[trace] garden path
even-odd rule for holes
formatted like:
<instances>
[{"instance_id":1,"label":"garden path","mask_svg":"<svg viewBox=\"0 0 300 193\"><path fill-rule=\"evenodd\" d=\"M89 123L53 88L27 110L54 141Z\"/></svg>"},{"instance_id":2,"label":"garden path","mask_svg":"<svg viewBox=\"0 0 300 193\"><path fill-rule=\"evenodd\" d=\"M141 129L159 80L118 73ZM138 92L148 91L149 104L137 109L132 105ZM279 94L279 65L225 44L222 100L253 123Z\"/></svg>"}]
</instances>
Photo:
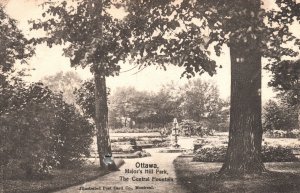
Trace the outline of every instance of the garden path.
<instances>
[{"instance_id":1,"label":"garden path","mask_svg":"<svg viewBox=\"0 0 300 193\"><path fill-rule=\"evenodd\" d=\"M173 161L180 153L158 153L158 148L153 149L147 149L146 151L150 153L153 156L144 158L130 159L125 159L125 163L120 169L120 171L110 173L97 179L93 181L89 182L76 186L71 187L57 192L58 193L74 193L91 192L96 193L100 192L115 193L141 193L139 192L148 193L185 193L188 191L181 186L177 182ZM154 174L145 174L145 168L137 168L136 166L137 162L142 163L148 164L152 164L156 163L160 170L166 170L168 174L155 174L157 169L154 169ZM125 169L142 169L142 174L135 174L125 173ZM161 178L170 178L174 181L152 181L152 177ZM133 181L132 177L145 178L149 177L151 181ZM120 179L120 175L129 178L127 182ZM143 187L154 188L152 189L137 189L137 187ZM95 190L87 190L90 188ZM86 190L79 190L84 188ZM117 188L121 188L118 191Z\"/></svg>"}]
</instances>

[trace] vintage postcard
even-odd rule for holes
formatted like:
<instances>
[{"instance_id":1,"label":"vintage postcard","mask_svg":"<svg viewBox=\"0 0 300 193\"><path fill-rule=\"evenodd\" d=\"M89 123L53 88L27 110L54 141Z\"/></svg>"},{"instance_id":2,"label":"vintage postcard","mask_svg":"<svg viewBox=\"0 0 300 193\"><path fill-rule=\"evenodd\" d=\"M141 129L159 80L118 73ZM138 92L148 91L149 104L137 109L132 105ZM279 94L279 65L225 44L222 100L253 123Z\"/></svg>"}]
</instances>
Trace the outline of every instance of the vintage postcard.
<instances>
[{"instance_id":1,"label":"vintage postcard","mask_svg":"<svg viewBox=\"0 0 300 193\"><path fill-rule=\"evenodd\" d=\"M124 193L300 193L300 4L300 0L0 0L0 189L0 193Z\"/></svg>"}]
</instances>

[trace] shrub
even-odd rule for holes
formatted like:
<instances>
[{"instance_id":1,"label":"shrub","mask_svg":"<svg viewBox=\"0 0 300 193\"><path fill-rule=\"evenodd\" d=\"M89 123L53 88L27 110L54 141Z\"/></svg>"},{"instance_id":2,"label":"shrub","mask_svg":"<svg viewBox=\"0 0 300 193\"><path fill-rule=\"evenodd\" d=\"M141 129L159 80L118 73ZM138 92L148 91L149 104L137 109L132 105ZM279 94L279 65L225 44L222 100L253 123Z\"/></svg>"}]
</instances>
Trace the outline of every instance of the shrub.
<instances>
[{"instance_id":1,"label":"shrub","mask_svg":"<svg viewBox=\"0 0 300 193\"><path fill-rule=\"evenodd\" d=\"M1 150L0 161L1 165L8 169L12 160L20 160L19 169L24 171L26 178L40 178L47 175L50 171L52 167L68 167L80 163L82 155L88 155L91 142L92 144L93 127L86 118L82 116L76 111L75 107L64 102L62 98L61 94L56 94L44 86L40 83L35 83L28 85L23 83L11 87L7 86L6 88L9 92L0 94L9 99L5 105L1 103L2 109L0 109L0 140Z\"/></svg>"},{"instance_id":2,"label":"shrub","mask_svg":"<svg viewBox=\"0 0 300 193\"><path fill-rule=\"evenodd\" d=\"M194 156L193 161L204 162L222 162L226 159L225 158L227 147L211 147L209 148L201 148L196 151L196 155Z\"/></svg>"},{"instance_id":3,"label":"shrub","mask_svg":"<svg viewBox=\"0 0 300 193\"><path fill-rule=\"evenodd\" d=\"M262 158L263 162L289 162L298 161L298 158L293 154L293 150L290 148L278 146L278 147L267 146L263 146L262 151ZM217 147L213 147L201 148L196 151L196 155L194 156L193 161L202 162L224 162L226 154L227 148L226 146L221 146Z\"/></svg>"},{"instance_id":4,"label":"shrub","mask_svg":"<svg viewBox=\"0 0 300 193\"><path fill-rule=\"evenodd\" d=\"M181 120L183 121L179 124L180 128L179 129L180 135L187 136L195 135L198 136L204 136L213 135L214 131L210 128L209 129L208 123L204 122L206 121L201 122L197 122L189 119L185 120Z\"/></svg>"},{"instance_id":5,"label":"shrub","mask_svg":"<svg viewBox=\"0 0 300 193\"><path fill-rule=\"evenodd\" d=\"M199 148L206 147L211 147L212 145L216 147L222 146L226 146L228 143L228 139L227 137L223 138L225 137L220 138L222 137L211 137L209 138L202 138L198 139L193 142L194 146L194 152L196 152Z\"/></svg>"},{"instance_id":6,"label":"shrub","mask_svg":"<svg viewBox=\"0 0 300 193\"><path fill-rule=\"evenodd\" d=\"M31 106L31 109L24 108L26 111L21 110L13 112L7 115L0 118L1 132L1 146L4 147L2 152L5 158L4 165L10 163L10 160L18 160L22 163L19 164L20 170L24 170L27 178L34 178L43 174L47 174L49 172L48 168L56 163L54 158L55 154L52 150L51 152L52 140L49 140L55 137L51 131L53 128L51 122L48 118L49 118L49 114L44 111L44 109L39 109L38 114L32 112L36 110L37 106Z\"/></svg>"},{"instance_id":7,"label":"shrub","mask_svg":"<svg viewBox=\"0 0 300 193\"><path fill-rule=\"evenodd\" d=\"M111 128L111 131L114 133L145 133L160 132L164 129L161 128L154 128L150 129L145 127L146 128L132 128L124 127L122 128Z\"/></svg>"},{"instance_id":8,"label":"shrub","mask_svg":"<svg viewBox=\"0 0 300 193\"><path fill-rule=\"evenodd\" d=\"M262 149L262 160L265 162L291 162L296 161L298 160L296 156L293 154L293 150L290 148L278 146L277 147L267 146L263 146Z\"/></svg>"},{"instance_id":9,"label":"shrub","mask_svg":"<svg viewBox=\"0 0 300 193\"><path fill-rule=\"evenodd\" d=\"M54 138L52 150L55 152L56 158L58 162L58 166L62 168L70 168L79 166L83 163L82 156L90 156L89 148L93 141L92 140L94 128L92 124L90 124L88 120L76 111L75 107L64 102L62 102L59 109L57 109L55 114L56 116L54 122L55 122L55 126L53 131L55 138Z\"/></svg>"},{"instance_id":10,"label":"shrub","mask_svg":"<svg viewBox=\"0 0 300 193\"><path fill-rule=\"evenodd\" d=\"M290 105L289 104L286 100L282 94L282 96L278 95L281 100L278 102L272 101L274 100L269 100L265 105L263 109L263 127L265 131L277 130L281 130L290 131L293 129L297 128L298 124L298 118L297 109Z\"/></svg>"},{"instance_id":11,"label":"shrub","mask_svg":"<svg viewBox=\"0 0 300 193\"><path fill-rule=\"evenodd\" d=\"M273 130L267 131L265 135L271 138L300 138L300 130L296 129L289 131L277 130Z\"/></svg>"}]
</instances>

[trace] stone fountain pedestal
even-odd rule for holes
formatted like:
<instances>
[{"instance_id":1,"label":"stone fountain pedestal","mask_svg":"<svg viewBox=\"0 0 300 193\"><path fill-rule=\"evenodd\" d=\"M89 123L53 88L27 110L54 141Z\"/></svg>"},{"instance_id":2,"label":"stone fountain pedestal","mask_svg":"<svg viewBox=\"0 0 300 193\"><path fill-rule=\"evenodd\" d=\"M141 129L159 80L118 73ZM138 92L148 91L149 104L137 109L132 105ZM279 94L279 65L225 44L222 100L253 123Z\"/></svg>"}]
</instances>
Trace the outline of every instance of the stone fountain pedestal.
<instances>
[{"instance_id":1,"label":"stone fountain pedestal","mask_svg":"<svg viewBox=\"0 0 300 193\"><path fill-rule=\"evenodd\" d=\"M171 146L160 150L159 153L177 153L186 152L187 150L183 148L182 149L178 143L179 129L177 119L175 118L173 122L173 126L174 125L172 129L171 136L170 135L171 139Z\"/></svg>"}]
</instances>

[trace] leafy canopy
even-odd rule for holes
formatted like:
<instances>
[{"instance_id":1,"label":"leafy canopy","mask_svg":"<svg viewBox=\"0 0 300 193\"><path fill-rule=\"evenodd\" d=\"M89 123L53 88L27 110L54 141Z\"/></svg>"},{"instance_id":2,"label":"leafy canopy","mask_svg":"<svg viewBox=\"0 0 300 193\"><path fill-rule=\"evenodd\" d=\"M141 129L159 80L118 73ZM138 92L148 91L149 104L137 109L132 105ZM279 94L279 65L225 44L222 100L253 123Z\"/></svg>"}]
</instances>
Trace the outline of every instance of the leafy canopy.
<instances>
[{"instance_id":1,"label":"leafy canopy","mask_svg":"<svg viewBox=\"0 0 300 193\"><path fill-rule=\"evenodd\" d=\"M280 62L276 65L273 66L269 69L272 71L273 75L272 79L269 83L269 85L274 87L276 91L280 91L280 95L285 95L289 102L289 104L295 105L300 104L299 100L300 94L300 60L295 61L285 60L281 62Z\"/></svg>"},{"instance_id":2,"label":"leafy canopy","mask_svg":"<svg viewBox=\"0 0 300 193\"><path fill-rule=\"evenodd\" d=\"M215 55L220 56L225 45L230 46L240 42L248 42L250 48L255 46L255 49L259 49L262 56L269 59L268 68L280 61L283 55L293 57L298 54L293 48L285 46L290 43L299 48L300 42L298 38L291 33L289 28L295 21L299 22L299 4L292 0L276 0L277 9L268 10L260 6L261 1L257 0L252 1L210 0L191 1L187 0L176 1L172 0L161 1L157 0L149 1L140 0L130 1L126 0L116 1L102 1L90 0L86 1L76 0L71 6L66 1L48 4L47 9L43 15L43 19L36 21L32 21L33 29L42 29L48 32L48 37L36 40L39 42L46 42L50 47L54 44L65 44L64 54L70 58L72 66L80 65L84 67L91 64L96 64L104 71L106 76L118 74L120 68L119 63L130 56L133 61L142 66L146 66L155 64L165 69L168 64L176 65L184 68L184 73L188 78L206 72L212 75L216 73L217 64L212 59L211 47L215 50ZM111 9L124 8L126 15L122 20L115 19L110 13Z\"/></svg>"},{"instance_id":3,"label":"leafy canopy","mask_svg":"<svg viewBox=\"0 0 300 193\"><path fill-rule=\"evenodd\" d=\"M119 61L126 59L126 53L130 51L129 44L130 32L123 28L124 22L113 17L109 12L110 9L114 8L112 1L103 1L103 5L98 2L100 1L86 0L88 1L77 0L72 3L65 1L61 2L43 3L47 10L42 14L43 18L35 21L31 21L32 25L32 29L37 30L41 29L47 32L47 37L39 38L35 39L35 43L41 43L46 42L49 47L56 45L64 45L64 55L70 58L71 65L72 67L81 66L83 67L90 66L92 73L95 69L94 68L101 70L104 75L109 76L117 74L120 68Z\"/></svg>"},{"instance_id":4,"label":"leafy canopy","mask_svg":"<svg viewBox=\"0 0 300 193\"><path fill-rule=\"evenodd\" d=\"M5 13L4 9L0 4L0 79L1 85L5 78L5 74L12 70L14 65L16 61L21 60L22 63L25 63L27 58L31 57L34 53L34 49L31 45L31 41L26 38L21 31L17 26L17 21L11 18Z\"/></svg>"},{"instance_id":5,"label":"leafy canopy","mask_svg":"<svg viewBox=\"0 0 300 193\"><path fill-rule=\"evenodd\" d=\"M297 128L298 127L297 118L297 112L296 108L293 107L288 104L284 96L282 96L281 95L279 103L272 100L270 100L265 104L263 114L263 126L264 130L284 130L289 131Z\"/></svg>"},{"instance_id":6,"label":"leafy canopy","mask_svg":"<svg viewBox=\"0 0 300 193\"><path fill-rule=\"evenodd\" d=\"M290 27L294 21L299 22L299 4L292 0L276 0L277 9L268 10L259 5L263 2L256 0L252 1L242 0L209 0L191 1L187 0L177 1L172 0L162 1L157 0L151 1L137 0L135 1L124 1L127 7L128 15L126 18L135 38L136 52L142 56L141 61L146 59L148 65L154 62L164 66L167 63L185 67L185 74L189 77L207 72L212 76L216 71L216 64L211 58L210 48L214 48L215 54L220 57L223 46L227 45L230 47L242 42L247 43L248 48L259 50L261 55L269 60L267 68L269 68L277 63L284 56L295 57L298 53L291 47L286 47L287 43L299 47L300 43L299 39L290 32Z\"/></svg>"}]
</instances>

